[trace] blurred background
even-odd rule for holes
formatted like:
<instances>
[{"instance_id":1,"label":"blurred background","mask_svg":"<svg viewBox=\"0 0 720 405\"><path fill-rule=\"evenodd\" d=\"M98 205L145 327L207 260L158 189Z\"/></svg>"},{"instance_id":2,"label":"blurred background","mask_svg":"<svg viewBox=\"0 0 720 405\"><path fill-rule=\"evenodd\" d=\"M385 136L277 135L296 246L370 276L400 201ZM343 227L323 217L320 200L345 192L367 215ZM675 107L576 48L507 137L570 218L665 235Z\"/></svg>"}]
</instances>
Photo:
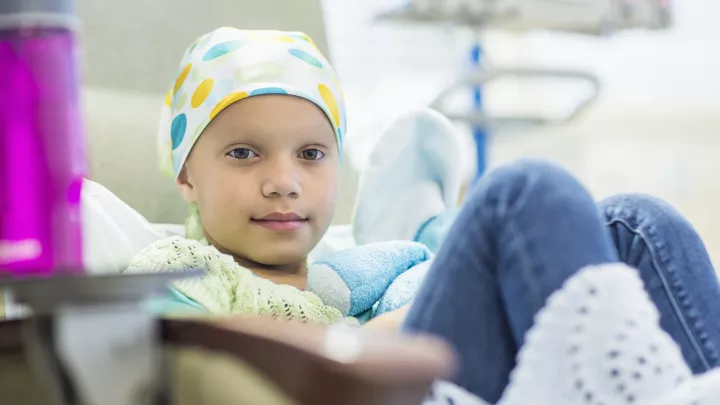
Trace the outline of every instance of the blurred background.
<instances>
[{"instance_id":1,"label":"blurred background","mask_svg":"<svg viewBox=\"0 0 720 405\"><path fill-rule=\"evenodd\" d=\"M347 154L342 176L342 196L335 223L349 223L358 174L388 121L405 109L430 104L452 116L467 143L466 154L458 159L467 174L468 186L481 171L520 157L543 157L558 163L577 175L598 199L619 192L647 192L668 200L686 215L702 234L715 261L720 260L720 182L716 179L720 174L720 52L720 2L709 0L584 0L397 1L393 0L203 0L127 0L111 4L95 0L80 0L85 58L85 113L92 160L91 178L103 184L153 222L181 223L186 210L171 180L163 178L156 169L155 140L160 106L186 45L200 35L222 25L251 29L301 30L309 34L334 64L346 94L349 124ZM447 92L446 101L437 97Z\"/></svg>"}]
</instances>

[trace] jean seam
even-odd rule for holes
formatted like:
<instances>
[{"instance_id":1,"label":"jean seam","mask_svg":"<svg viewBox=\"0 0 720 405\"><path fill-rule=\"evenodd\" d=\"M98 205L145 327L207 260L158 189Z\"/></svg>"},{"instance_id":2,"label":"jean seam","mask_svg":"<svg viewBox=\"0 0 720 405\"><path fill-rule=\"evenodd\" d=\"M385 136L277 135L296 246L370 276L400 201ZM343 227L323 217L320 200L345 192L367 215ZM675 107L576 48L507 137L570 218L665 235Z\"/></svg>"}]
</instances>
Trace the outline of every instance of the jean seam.
<instances>
[{"instance_id":1,"label":"jean seam","mask_svg":"<svg viewBox=\"0 0 720 405\"><path fill-rule=\"evenodd\" d=\"M691 344L706 369L710 369L710 363L705 354L699 337L690 325L689 320L690 316L686 314L681 304L675 296L665 273L659 269L662 267L658 261L658 253L655 248L655 244L650 243L650 237L635 227L631 226L627 220L619 218L615 218L606 222L606 226L610 226L616 224L621 224L632 234L640 238L650 252L650 257L653 269L660 280L664 291L670 302L674 312ZM669 268L669 272L674 272L678 270Z\"/></svg>"},{"instance_id":2,"label":"jean seam","mask_svg":"<svg viewBox=\"0 0 720 405\"><path fill-rule=\"evenodd\" d=\"M509 233L511 240L517 241L518 245L517 254L521 263L520 266L523 277L528 280L534 279L535 275L532 271L532 259L526 241L522 233L518 231L516 216L520 208L525 206L531 192L535 187L537 180L537 176L528 176L522 190L511 203L503 200L499 200L489 206L485 206L485 210L481 211L484 220L490 218L493 224L493 229L499 229L495 224L503 224L504 229ZM538 289L534 288L537 284L532 282L527 284L531 286L530 293L533 305L539 308L545 305L544 299L539 299ZM496 236L496 244L502 243Z\"/></svg>"},{"instance_id":3,"label":"jean seam","mask_svg":"<svg viewBox=\"0 0 720 405\"><path fill-rule=\"evenodd\" d=\"M482 227L478 226L472 227L470 233L469 238L464 238L465 242L463 248L468 249L469 247L467 241L472 240L476 237L481 236L484 230L486 229L482 229L487 223L490 216L490 220L494 216L495 212L489 213L484 210L476 210L476 214L479 214L480 219L479 223L484 225ZM470 255L472 263L476 268L481 268L482 264L474 253L473 255ZM479 232L481 235L478 235Z\"/></svg>"},{"instance_id":4,"label":"jean seam","mask_svg":"<svg viewBox=\"0 0 720 405\"><path fill-rule=\"evenodd\" d=\"M472 248L472 243L469 243L480 237L484 230L484 227L477 224L486 224L489 219L494 219L495 209L488 210L483 209L472 208L473 217L480 219L472 226L466 227L466 230L462 237L452 241L453 243L443 244L447 245L444 249L448 250L448 261L455 262L458 256L464 253L468 255L466 257L470 261L473 268L479 268L483 267L482 261L478 258L476 253ZM436 259L433 265L434 267L438 263ZM458 225L454 223L453 228ZM472 254L468 254L465 252L472 252Z\"/></svg>"},{"instance_id":5,"label":"jean seam","mask_svg":"<svg viewBox=\"0 0 720 405\"><path fill-rule=\"evenodd\" d=\"M515 221L512 219L506 219L508 230L514 240L518 241L518 255L521 261L521 265L522 273L526 280L530 280L534 279L536 275L532 271L532 262L530 253L528 251L526 240L518 230ZM531 296L536 307L540 308L544 306L544 300L538 299L539 296L537 287L537 283L532 283L528 283L531 289Z\"/></svg>"}]
</instances>

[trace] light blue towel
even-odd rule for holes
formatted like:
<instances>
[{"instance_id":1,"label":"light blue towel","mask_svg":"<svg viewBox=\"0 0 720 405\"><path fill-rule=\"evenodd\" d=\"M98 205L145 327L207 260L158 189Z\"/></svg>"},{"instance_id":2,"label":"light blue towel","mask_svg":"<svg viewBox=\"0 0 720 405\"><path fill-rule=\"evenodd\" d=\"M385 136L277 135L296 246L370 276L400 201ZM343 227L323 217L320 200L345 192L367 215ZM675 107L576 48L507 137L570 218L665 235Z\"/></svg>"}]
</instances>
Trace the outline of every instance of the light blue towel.
<instances>
[{"instance_id":1,"label":"light blue towel","mask_svg":"<svg viewBox=\"0 0 720 405\"><path fill-rule=\"evenodd\" d=\"M432 256L431 252L423 245L417 242L393 241L358 246L336 252L322 258L311 265L308 272L308 290L318 295L325 304L338 308L345 316L355 316L365 314L377 304L385 310L394 306L403 299L387 295L388 288L405 272L421 263L428 261ZM406 276L394 291L405 293L410 289L400 286L421 276L419 271L416 275ZM385 297L383 305L377 303Z\"/></svg>"},{"instance_id":2,"label":"light blue towel","mask_svg":"<svg viewBox=\"0 0 720 405\"><path fill-rule=\"evenodd\" d=\"M432 259L424 262L420 263L409 269L404 273L397 277L395 281L390 285L376 307L373 316L381 315L385 313L394 311L412 303L424 280L432 262Z\"/></svg>"}]
</instances>

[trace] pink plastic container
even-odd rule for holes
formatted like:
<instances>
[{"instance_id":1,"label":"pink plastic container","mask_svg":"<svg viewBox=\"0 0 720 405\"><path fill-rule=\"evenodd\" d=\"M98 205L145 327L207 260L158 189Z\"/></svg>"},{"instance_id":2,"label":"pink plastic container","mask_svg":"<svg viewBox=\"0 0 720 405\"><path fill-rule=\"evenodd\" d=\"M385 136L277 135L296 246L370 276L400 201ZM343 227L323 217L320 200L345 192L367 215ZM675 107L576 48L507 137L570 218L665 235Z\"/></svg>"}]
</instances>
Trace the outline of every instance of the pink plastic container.
<instances>
[{"instance_id":1,"label":"pink plastic container","mask_svg":"<svg viewBox=\"0 0 720 405\"><path fill-rule=\"evenodd\" d=\"M34 277L83 272L80 198L82 179L86 174L86 154L79 99L78 64L73 1L57 0L0 0L0 277Z\"/></svg>"}]
</instances>

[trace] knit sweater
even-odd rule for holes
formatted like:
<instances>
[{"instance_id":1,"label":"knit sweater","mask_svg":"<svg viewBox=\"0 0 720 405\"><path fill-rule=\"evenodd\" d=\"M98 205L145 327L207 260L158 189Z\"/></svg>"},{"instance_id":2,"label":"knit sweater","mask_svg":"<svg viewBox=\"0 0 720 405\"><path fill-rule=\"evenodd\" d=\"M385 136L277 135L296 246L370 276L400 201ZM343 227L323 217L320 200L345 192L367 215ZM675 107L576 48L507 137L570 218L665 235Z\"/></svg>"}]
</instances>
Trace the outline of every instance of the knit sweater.
<instances>
[{"instance_id":1,"label":"knit sweater","mask_svg":"<svg viewBox=\"0 0 720 405\"><path fill-rule=\"evenodd\" d=\"M124 273L138 273L181 272L200 269L206 269L205 275L197 278L183 279L173 283L174 288L189 299L197 303L213 315L222 315L237 314L270 316L282 319L328 324L343 320L343 316L338 309L325 305L317 295L291 286L278 284L256 276L248 269L237 264L231 256L219 252L216 248L197 241L178 237L172 237L154 243L140 252Z\"/></svg>"}]
</instances>

